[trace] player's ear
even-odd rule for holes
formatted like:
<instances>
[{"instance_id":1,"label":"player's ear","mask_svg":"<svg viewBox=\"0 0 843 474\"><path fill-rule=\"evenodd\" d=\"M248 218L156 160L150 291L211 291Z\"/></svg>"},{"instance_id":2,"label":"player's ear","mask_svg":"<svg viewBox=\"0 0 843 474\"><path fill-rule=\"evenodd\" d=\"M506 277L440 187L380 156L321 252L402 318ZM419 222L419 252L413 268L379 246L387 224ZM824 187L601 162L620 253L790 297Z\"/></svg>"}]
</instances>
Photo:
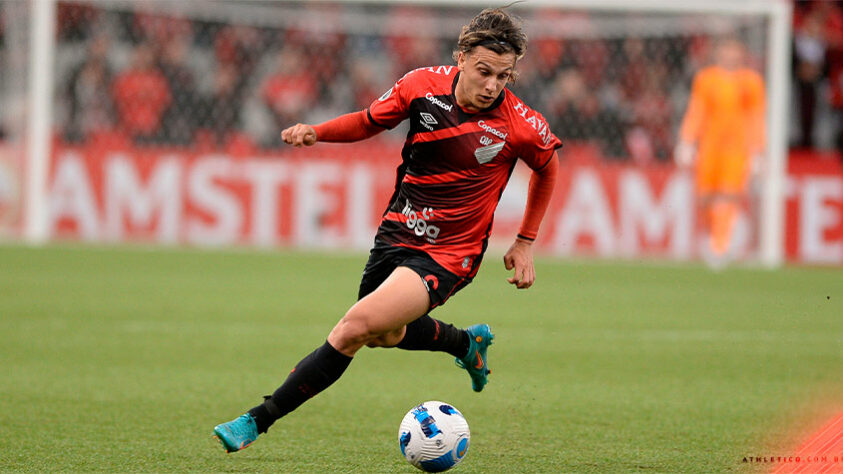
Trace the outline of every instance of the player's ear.
<instances>
[{"instance_id":1,"label":"player's ear","mask_svg":"<svg viewBox=\"0 0 843 474\"><path fill-rule=\"evenodd\" d=\"M467 55L465 52L461 51L458 53L457 62L459 72L464 70L465 63L467 59Z\"/></svg>"}]
</instances>

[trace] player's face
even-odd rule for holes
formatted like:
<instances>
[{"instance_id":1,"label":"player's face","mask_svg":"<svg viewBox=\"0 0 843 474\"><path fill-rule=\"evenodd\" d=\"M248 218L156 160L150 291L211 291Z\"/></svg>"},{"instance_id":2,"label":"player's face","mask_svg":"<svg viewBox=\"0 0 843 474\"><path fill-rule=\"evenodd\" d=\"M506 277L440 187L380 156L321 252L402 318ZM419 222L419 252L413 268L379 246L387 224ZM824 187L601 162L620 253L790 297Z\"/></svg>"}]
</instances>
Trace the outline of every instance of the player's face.
<instances>
[{"instance_id":1,"label":"player's face","mask_svg":"<svg viewBox=\"0 0 843 474\"><path fill-rule=\"evenodd\" d=\"M736 41L729 41L720 45L716 51L716 60L717 64L726 69L733 70L742 66L744 61L744 49L742 44Z\"/></svg>"},{"instance_id":2,"label":"player's face","mask_svg":"<svg viewBox=\"0 0 843 474\"><path fill-rule=\"evenodd\" d=\"M456 96L457 102L465 111L476 112L491 106L501 93L512 74L514 70L516 58L514 53L499 54L484 47L480 46L467 53L460 53L458 57L458 67L461 72L456 88Z\"/></svg>"}]
</instances>

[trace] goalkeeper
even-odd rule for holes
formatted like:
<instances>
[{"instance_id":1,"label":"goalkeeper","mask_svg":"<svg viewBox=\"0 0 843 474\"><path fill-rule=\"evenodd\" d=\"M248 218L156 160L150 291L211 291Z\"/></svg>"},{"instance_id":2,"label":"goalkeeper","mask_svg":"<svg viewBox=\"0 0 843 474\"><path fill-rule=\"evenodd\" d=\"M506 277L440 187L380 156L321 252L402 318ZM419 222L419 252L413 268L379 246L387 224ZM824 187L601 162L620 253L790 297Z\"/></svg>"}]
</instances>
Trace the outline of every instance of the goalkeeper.
<instances>
[{"instance_id":1,"label":"goalkeeper","mask_svg":"<svg viewBox=\"0 0 843 474\"><path fill-rule=\"evenodd\" d=\"M752 169L758 169L764 145L764 85L760 74L745 66L744 45L733 37L719 41L715 51L715 64L699 71L694 79L688 107L679 132L680 140L675 153L676 162L683 167L695 166L696 186L703 214L703 221L708 238L703 255L711 255L711 263L718 264L727 261L733 246L735 224L745 198L748 178Z\"/></svg>"}]
</instances>

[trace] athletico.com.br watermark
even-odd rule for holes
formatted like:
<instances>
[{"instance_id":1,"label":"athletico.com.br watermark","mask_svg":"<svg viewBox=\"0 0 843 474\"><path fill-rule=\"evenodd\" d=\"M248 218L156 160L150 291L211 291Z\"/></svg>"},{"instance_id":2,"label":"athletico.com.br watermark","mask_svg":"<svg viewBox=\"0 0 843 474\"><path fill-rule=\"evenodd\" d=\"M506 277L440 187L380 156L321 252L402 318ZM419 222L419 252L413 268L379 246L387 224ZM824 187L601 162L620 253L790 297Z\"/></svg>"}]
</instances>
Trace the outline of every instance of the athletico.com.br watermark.
<instances>
[{"instance_id":1,"label":"athletico.com.br watermark","mask_svg":"<svg viewBox=\"0 0 843 474\"><path fill-rule=\"evenodd\" d=\"M806 464L811 463L820 464L839 463L843 467L843 453L835 456L826 455L818 456L747 456L743 457L741 462L745 464Z\"/></svg>"}]
</instances>

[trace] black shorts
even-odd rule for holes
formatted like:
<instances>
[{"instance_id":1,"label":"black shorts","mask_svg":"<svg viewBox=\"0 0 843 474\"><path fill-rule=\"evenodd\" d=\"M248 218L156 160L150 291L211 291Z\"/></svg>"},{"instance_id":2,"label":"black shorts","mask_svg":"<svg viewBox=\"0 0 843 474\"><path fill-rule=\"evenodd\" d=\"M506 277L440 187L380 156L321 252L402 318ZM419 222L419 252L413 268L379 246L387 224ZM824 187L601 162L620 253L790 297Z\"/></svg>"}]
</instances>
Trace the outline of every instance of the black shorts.
<instances>
[{"instance_id":1,"label":"black shorts","mask_svg":"<svg viewBox=\"0 0 843 474\"><path fill-rule=\"evenodd\" d=\"M445 303L450 296L464 287L472 281L471 277L461 277L450 272L433 260L427 253L417 250L398 246L394 247L381 244L376 246L372 249L363 273L359 289L358 299L361 299L373 291L399 266L407 267L414 271L424 280L430 300L430 310Z\"/></svg>"}]
</instances>

